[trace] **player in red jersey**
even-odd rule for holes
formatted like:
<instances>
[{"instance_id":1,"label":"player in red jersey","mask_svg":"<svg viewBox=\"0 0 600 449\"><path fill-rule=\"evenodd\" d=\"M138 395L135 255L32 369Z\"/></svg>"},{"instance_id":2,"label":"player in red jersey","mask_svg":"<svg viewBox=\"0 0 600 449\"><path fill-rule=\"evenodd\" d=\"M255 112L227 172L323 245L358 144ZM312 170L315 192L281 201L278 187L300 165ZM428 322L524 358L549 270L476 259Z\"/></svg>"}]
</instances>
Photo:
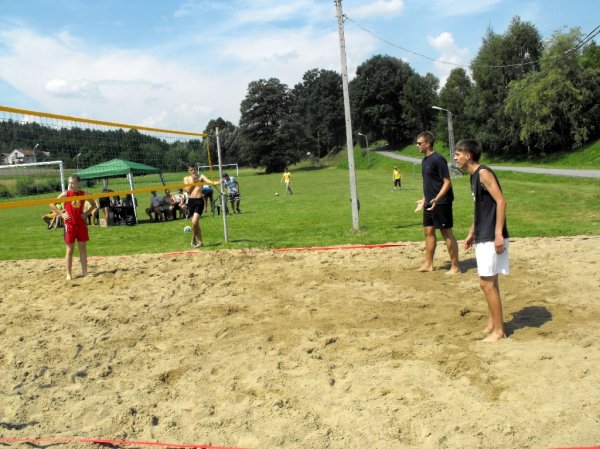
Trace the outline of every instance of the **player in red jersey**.
<instances>
[{"instance_id":1,"label":"player in red jersey","mask_svg":"<svg viewBox=\"0 0 600 449\"><path fill-rule=\"evenodd\" d=\"M89 239L87 224L87 218L93 215L98 208L96 202L93 200L74 200L65 202L63 211L57 208L56 204L50 204L51 209L62 217L64 221L64 227L65 233L64 237L66 245L66 256L67 280L72 280L72 265L74 249L74 244L77 240L78 245L83 277L87 277L87 254L86 243ZM80 178L76 175L71 175L68 180L68 190L60 194L58 198L69 198L86 195L84 191L80 190ZM89 201L92 207L84 212L85 201Z\"/></svg>"}]
</instances>

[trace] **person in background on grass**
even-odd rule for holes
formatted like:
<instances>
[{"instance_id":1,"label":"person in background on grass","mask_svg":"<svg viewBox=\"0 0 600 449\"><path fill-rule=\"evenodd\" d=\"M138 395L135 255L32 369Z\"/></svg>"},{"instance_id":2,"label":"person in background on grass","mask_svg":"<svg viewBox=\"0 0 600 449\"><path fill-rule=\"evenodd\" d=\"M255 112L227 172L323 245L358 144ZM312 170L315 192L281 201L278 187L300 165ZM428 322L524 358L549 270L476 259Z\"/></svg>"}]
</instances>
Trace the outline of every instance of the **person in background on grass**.
<instances>
[{"instance_id":1,"label":"person in background on grass","mask_svg":"<svg viewBox=\"0 0 600 449\"><path fill-rule=\"evenodd\" d=\"M87 277L87 253L86 244L89 239L87 224L87 218L95 213L98 207L94 200L76 200L66 201L62 210L58 208L56 204L52 203L50 207L54 212L62 217L64 221L64 227L65 233L64 237L66 245L66 260L67 280L72 280L72 265L74 248L74 244L77 240L83 277ZM71 175L68 180L68 187L67 191L60 194L57 198L71 198L85 195L84 191L80 190L80 178L76 175ZM92 207L84 212L86 201L89 201Z\"/></svg>"},{"instance_id":2,"label":"person in background on grass","mask_svg":"<svg viewBox=\"0 0 600 449\"><path fill-rule=\"evenodd\" d=\"M205 205L205 211L207 211L210 203L210 208L211 212L213 212L215 207L214 202L214 192L213 188L209 185L206 185L202 186L202 194L204 199Z\"/></svg>"},{"instance_id":3,"label":"person in background on grass","mask_svg":"<svg viewBox=\"0 0 600 449\"><path fill-rule=\"evenodd\" d=\"M192 233L191 246L194 248L198 248L203 246L200 224L200 219L204 211L204 200L202 192L202 185L191 185L186 188L188 195L188 214L192 219ZM214 186L219 184L219 182L211 181L203 175L197 175L196 168L193 164L188 166L188 175L184 179L184 184L192 184L202 182L204 182Z\"/></svg>"},{"instance_id":4,"label":"person in background on grass","mask_svg":"<svg viewBox=\"0 0 600 449\"><path fill-rule=\"evenodd\" d=\"M228 193L232 211L231 212L232 214L237 211L238 214L241 213L240 206L241 195L239 189L239 183L235 177L231 177L225 172L223 180L223 184L226 191Z\"/></svg>"},{"instance_id":5,"label":"person in background on grass","mask_svg":"<svg viewBox=\"0 0 600 449\"><path fill-rule=\"evenodd\" d=\"M286 195L290 194L294 194L293 193L291 189L292 175L288 167L285 167L282 177L281 182L283 182L285 186L285 193Z\"/></svg>"},{"instance_id":6,"label":"person in background on grass","mask_svg":"<svg viewBox=\"0 0 600 449\"><path fill-rule=\"evenodd\" d=\"M424 263L418 271L425 272L433 271L433 261L437 243L436 236L436 229L440 229L446 245L451 261L451 267L447 274L455 274L460 273L457 242L453 233L453 212L452 208L454 196L447 162L445 158L433 149L435 139L433 133L426 131L417 135L417 150L424 155L422 163L422 174L424 195L422 199L416 202L417 206L415 212L423 210L423 224L426 254Z\"/></svg>"},{"instance_id":7,"label":"person in background on grass","mask_svg":"<svg viewBox=\"0 0 600 449\"><path fill-rule=\"evenodd\" d=\"M158 195L156 191L151 191L151 202L149 207L145 210L149 217L151 221L160 221L161 218L164 217L162 206L163 204L163 198L159 195ZM156 214L154 219L152 213Z\"/></svg>"},{"instance_id":8,"label":"person in background on grass","mask_svg":"<svg viewBox=\"0 0 600 449\"><path fill-rule=\"evenodd\" d=\"M401 179L402 177L400 169L396 165L393 170L393 190L396 191L396 190L401 188Z\"/></svg>"},{"instance_id":9,"label":"person in background on grass","mask_svg":"<svg viewBox=\"0 0 600 449\"><path fill-rule=\"evenodd\" d=\"M480 279L480 287L487 301L489 314L486 328L483 330L486 335L485 341L497 341L506 337L504 328L502 306L498 278L498 273L509 274L509 259L508 255L509 237L506 222L506 210L507 204L497 177L490 168L479 163L482 150L477 141L470 139L465 139L458 142L455 147L454 159L458 167L467 170L471 176L471 190L474 201L474 221L464 242L464 247L467 251L475 243L475 249L478 272Z\"/></svg>"}]
</instances>

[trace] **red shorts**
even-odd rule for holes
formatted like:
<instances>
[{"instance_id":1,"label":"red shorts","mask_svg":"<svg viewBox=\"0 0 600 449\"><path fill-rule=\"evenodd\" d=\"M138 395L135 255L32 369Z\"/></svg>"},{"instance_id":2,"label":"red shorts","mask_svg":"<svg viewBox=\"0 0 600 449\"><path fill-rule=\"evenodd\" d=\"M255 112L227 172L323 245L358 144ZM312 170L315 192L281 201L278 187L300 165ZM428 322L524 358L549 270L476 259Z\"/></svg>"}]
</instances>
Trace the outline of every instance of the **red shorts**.
<instances>
[{"instance_id":1,"label":"red shorts","mask_svg":"<svg viewBox=\"0 0 600 449\"><path fill-rule=\"evenodd\" d=\"M65 242L70 244L76 241L83 242L89 241L89 236L87 226L85 223L73 223L70 221L64 223L64 229L65 233L64 238Z\"/></svg>"}]
</instances>

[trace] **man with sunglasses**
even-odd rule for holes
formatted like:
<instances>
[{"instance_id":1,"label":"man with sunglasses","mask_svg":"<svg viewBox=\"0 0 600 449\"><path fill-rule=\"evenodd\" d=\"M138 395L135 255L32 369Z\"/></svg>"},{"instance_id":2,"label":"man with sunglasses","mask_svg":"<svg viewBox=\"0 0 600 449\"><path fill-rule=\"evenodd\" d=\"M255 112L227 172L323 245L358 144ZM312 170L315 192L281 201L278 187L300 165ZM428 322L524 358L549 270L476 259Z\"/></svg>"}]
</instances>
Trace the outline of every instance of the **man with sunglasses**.
<instances>
[{"instance_id":1,"label":"man with sunglasses","mask_svg":"<svg viewBox=\"0 0 600 449\"><path fill-rule=\"evenodd\" d=\"M424 197L416 202L417 206L415 212L423 210L423 225L425 240L425 262L418 271L425 272L433 271L433 261L437 243L436 234L436 229L439 229L444 239L451 260L451 264L448 274L455 274L460 273L458 254L458 245L453 233L453 212L452 208L454 196L447 161L443 156L435 152L433 147L435 140L433 133L429 131L423 131L417 137L417 147L419 152L424 155L422 163L422 174Z\"/></svg>"}]
</instances>

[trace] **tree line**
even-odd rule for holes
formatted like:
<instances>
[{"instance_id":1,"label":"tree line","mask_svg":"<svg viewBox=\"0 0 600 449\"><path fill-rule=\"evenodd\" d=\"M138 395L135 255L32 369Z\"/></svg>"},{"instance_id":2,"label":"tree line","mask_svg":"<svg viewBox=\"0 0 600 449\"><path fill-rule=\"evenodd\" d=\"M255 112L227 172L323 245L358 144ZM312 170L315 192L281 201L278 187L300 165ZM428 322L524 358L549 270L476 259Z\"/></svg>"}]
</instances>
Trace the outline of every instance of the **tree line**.
<instances>
[{"instance_id":1,"label":"tree line","mask_svg":"<svg viewBox=\"0 0 600 449\"><path fill-rule=\"evenodd\" d=\"M488 154L518 159L578 148L600 136L600 47L579 29L557 31L545 42L534 25L515 16L505 32L499 34L488 28L478 53L470 65L470 74L462 67L453 68L443 88L439 89L439 81L433 74L419 75L406 61L387 55L376 55L361 64L349 84L353 130L367 136L370 142L385 140L393 148L409 143L419 131L430 129L443 141L447 135L447 115L432 109L433 105L452 111L455 139L476 138ZM213 163L217 161L215 128L219 127L219 138L224 163L237 163L243 166L264 167L267 173L277 171L306 157L307 152L317 157L341 150L346 144L346 136L341 75L334 71L315 68L304 73L302 81L291 88L276 78L251 81L240 105L240 118L238 126L220 117L210 120L203 132L209 134L208 141L195 140L169 143L133 130L105 132L72 128L52 129L35 123L21 124L9 121L0 123L0 148L4 152L32 136L44 141L45 150L72 168L79 164L84 167L116 157L157 166L166 171L180 170L189 162L208 163L207 146Z\"/></svg>"}]
</instances>

